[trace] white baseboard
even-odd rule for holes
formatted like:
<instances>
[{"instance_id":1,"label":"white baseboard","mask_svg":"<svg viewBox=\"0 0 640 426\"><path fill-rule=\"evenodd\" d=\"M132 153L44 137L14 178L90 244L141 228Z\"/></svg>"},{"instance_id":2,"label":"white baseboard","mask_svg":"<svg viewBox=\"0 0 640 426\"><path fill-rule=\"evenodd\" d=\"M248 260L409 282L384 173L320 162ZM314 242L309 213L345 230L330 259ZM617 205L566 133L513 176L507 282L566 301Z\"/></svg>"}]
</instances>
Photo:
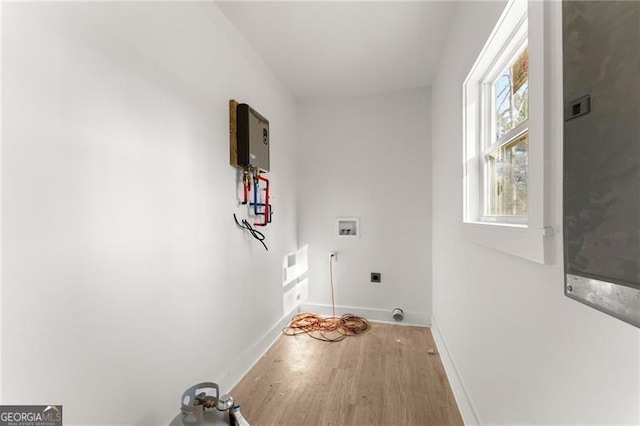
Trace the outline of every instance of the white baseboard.
<instances>
[{"instance_id":1,"label":"white baseboard","mask_svg":"<svg viewBox=\"0 0 640 426\"><path fill-rule=\"evenodd\" d=\"M285 315L266 332L262 335L254 345L241 354L233 364L222 373L216 382L219 386L222 393L229 393L267 351L275 342L282 333L283 328L287 325L296 312L297 308Z\"/></svg>"},{"instance_id":2,"label":"white baseboard","mask_svg":"<svg viewBox=\"0 0 640 426\"><path fill-rule=\"evenodd\" d=\"M453 393L465 425L479 425L481 424L461 378L438 326L435 317L431 317L431 331L447 375Z\"/></svg>"},{"instance_id":3,"label":"white baseboard","mask_svg":"<svg viewBox=\"0 0 640 426\"><path fill-rule=\"evenodd\" d=\"M377 322L392 323L402 325L411 325L428 327L430 324L428 312L408 311L404 310L404 320L400 322L395 321L392 316L392 307L386 310L336 305L335 309L337 317L349 313L363 317L370 321ZM302 303L299 308L301 312L308 312L326 316L332 315L332 309L331 305L307 303Z\"/></svg>"}]
</instances>

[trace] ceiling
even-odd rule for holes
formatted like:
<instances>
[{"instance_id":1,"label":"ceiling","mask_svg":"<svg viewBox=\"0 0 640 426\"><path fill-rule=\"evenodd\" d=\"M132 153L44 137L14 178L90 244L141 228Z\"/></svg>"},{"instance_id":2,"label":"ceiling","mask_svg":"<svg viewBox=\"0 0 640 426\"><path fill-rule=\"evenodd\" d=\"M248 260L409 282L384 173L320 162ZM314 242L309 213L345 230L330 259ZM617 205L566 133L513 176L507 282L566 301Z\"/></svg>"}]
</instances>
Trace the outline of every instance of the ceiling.
<instances>
[{"instance_id":1,"label":"ceiling","mask_svg":"<svg viewBox=\"0 0 640 426\"><path fill-rule=\"evenodd\" d=\"M455 2L437 1L405 1L350 2L346 1L318 2L301 1L271 2L222 1L217 4L230 21L298 100L342 97L422 87L430 84L455 7Z\"/></svg>"}]
</instances>

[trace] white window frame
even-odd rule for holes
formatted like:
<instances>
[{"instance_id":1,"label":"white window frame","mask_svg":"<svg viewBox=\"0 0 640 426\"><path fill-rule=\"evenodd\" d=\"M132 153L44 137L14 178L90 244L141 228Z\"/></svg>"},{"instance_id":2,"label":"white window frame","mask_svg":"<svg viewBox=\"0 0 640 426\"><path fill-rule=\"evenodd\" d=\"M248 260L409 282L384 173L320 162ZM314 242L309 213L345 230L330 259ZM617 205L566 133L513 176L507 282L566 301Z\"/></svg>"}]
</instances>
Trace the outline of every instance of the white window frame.
<instances>
[{"instance_id":1,"label":"white window frame","mask_svg":"<svg viewBox=\"0 0 640 426\"><path fill-rule=\"evenodd\" d=\"M532 0L510 0L463 84L463 130L464 134L463 161L463 236L470 241L540 263L547 263L545 236L552 235L551 228L545 225L544 188L544 153L545 149L544 100L544 2ZM484 166L485 140L493 140L492 131L485 123L491 122L483 114L491 114L492 97L485 92L493 89L486 84L494 74L501 72L524 40L522 27L527 41L529 60L529 117L527 124L529 135L527 187L528 199L528 214L525 222L501 217L488 217L484 215L485 174Z\"/></svg>"},{"instance_id":2,"label":"white window frame","mask_svg":"<svg viewBox=\"0 0 640 426\"><path fill-rule=\"evenodd\" d=\"M498 139L496 135L496 129L494 116L496 108L495 103L495 95L493 85L500 75L522 52L528 44L527 29L527 18L525 14L521 19L506 45L493 63L481 82L481 90L480 94L483 107L481 111L480 130L482 136L479 141L480 147L479 151L481 162L480 167L481 171L480 176L482 192L479 198L480 221L487 222L522 224L527 224L528 215L520 216L500 216L488 214L487 198L489 191L487 164L486 158L488 154L518 137L529 130L529 119L510 130Z\"/></svg>"}]
</instances>

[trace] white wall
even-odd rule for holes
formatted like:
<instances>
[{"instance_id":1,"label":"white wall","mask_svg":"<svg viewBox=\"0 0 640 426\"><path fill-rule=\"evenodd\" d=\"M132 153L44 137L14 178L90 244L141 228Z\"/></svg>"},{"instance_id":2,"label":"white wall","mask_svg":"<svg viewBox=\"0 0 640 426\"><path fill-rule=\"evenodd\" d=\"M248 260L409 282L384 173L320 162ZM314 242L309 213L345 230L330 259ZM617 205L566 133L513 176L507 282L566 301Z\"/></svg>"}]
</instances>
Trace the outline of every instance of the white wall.
<instances>
[{"instance_id":1,"label":"white wall","mask_svg":"<svg viewBox=\"0 0 640 426\"><path fill-rule=\"evenodd\" d=\"M391 309L402 306L406 313L405 322L427 324L431 313L431 253L430 132L429 89L412 90L325 101L311 101L300 104L299 210L300 214L299 244L309 244L309 302L303 308L330 314L330 302L328 251L338 251L338 261L334 265L334 279L337 305L341 306L340 313L347 311L379 320L392 321ZM361 238L336 236L336 217L360 217ZM382 284L370 284L370 272L382 272Z\"/></svg>"},{"instance_id":2,"label":"white wall","mask_svg":"<svg viewBox=\"0 0 640 426\"><path fill-rule=\"evenodd\" d=\"M182 390L200 381L215 380L227 391L242 372L233 370L239 360L255 361L254 345L283 317L281 271L283 255L296 250L296 105L292 97L255 56L213 3L67 3L3 4L2 252L2 404L64 404L65 423L164 424L178 412ZM228 101L231 97L249 103L271 120L274 223L265 231L270 252L235 227L231 214L247 212L236 204L237 171L229 166Z\"/></svg>"},{"instance_id":3,"label":"white wall","mask_svg":"<svg viewBox=\"0 0 640 426\"><path fill-rule=\"evenodd\" d=\"M638 407L640 399L640 333L638 329L566 298L563 294L561 211L562 143L561 37L560 2L547 3L546 27L547 41L547 120L551 125L549 135L549 192L546 201L555 235L556 264L544 266L470 243L461 237L462 204L462 83L502 10L503 2L467 2L459 5L433 88L433 146L432 159L433 185L433 246L434 324L445 342L477 417L467 414L467 421L479 421L484 424L558 424L563 423L640 424ZM464 391L457 394L464 400Z\"/></svg>"}]
</instances>

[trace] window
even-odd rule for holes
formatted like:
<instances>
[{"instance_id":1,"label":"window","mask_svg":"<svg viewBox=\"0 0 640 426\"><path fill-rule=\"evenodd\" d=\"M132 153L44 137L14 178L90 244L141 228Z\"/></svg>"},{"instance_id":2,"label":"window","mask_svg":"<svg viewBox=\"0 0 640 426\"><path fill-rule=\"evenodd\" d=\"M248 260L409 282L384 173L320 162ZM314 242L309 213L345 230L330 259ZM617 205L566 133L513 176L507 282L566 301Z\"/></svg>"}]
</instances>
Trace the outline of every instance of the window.
<instances>
[{"instance_id":1,"label":"window","mask_svg":"<svg viewBox=\"0 0 640 426\"><path fill-rule=\"evenodd\" d=\"M475 242L539 262L545 263L543 236L551 234L544 224L543 190L544 186L544 133L543 6L542 2L510 0L463 85L464 147L464 234Z\"/></svg>"},{"instance_id":2,"label":"window","mask_svg":"<svg viewBox=\"0 0 640 426\"><path fill-rule=\"evenodd\" d=\"M528 54L526 39L518 48L514 55L507 56L508 63L498 63L499 74L491 73L483 83L484 89L481 96L487 98L483 103L491 106L486 116L486 122L482 123L488 131L483 141L483 158L482 167L485 180L482 197L483 209L482 220L515 223L527 223L528 184L527 178L528 168L528 122L529 116L528 93L529 82L528 75Z\"/></svg>"}]
</instances>

